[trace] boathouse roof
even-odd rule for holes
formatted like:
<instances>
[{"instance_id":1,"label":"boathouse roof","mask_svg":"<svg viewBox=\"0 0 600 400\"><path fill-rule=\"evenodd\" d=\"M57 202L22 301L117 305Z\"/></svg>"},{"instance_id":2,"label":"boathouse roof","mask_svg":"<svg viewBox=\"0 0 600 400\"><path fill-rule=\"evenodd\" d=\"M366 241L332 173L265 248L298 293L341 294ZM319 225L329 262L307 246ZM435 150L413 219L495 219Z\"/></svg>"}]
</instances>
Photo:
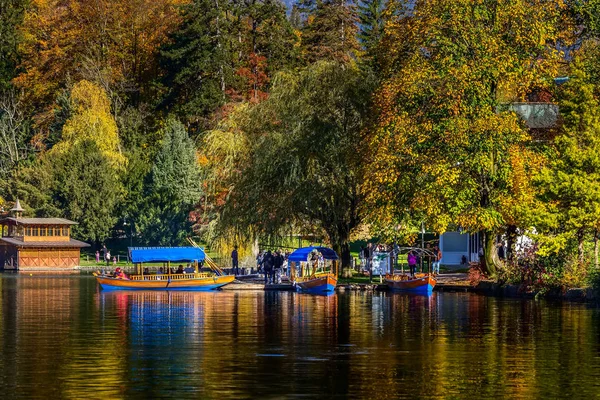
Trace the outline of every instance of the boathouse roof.
<instances>
[{"instance_id":1,"label":"boathouse roof","mask_svg":"<svg viewBox=\"0 0 600 400\"><path fill-rule=\"evenodd\" d=\"M1 221L9 221L14 222L18 224L25 225L76 225L77 223L73 221L67 219L61 218L23 218L7 217Z\"/></svg>"},{"instance_id":2,"label":"boathouse roof","mask_svg":"<svg viewBox=\"0 0 600 400\"><path fill-rule=\"evenodd\" d=\"M4 242L8 244L20 247L34 247L63 248L78 248L89 247L89 244L78 240L73 239L69 239L68 241L24 241L18 238L2 237L0 241Z\"/></svg>"}]
</instances>

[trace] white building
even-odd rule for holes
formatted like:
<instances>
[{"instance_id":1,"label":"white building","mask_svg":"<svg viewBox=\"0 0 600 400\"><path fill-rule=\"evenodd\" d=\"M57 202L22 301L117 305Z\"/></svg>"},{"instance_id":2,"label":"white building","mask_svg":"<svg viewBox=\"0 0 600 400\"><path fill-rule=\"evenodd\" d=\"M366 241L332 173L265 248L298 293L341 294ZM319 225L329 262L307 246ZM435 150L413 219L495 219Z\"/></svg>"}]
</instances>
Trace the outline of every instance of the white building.
<instances>
[{"instance_id":1,"label":"white building","mask_svg":"<svg viewBox=\"0 0 600 400\"><path fill-rule=\"evenodd\" d=\"M468 234L455 231L450 231L440 235L439 244L442 254L441 265L456 266L460 265L464 255L466 259L467 263L472 261L475 262L479 261L480 239L479 233Z\"/></svg>"}]
</instances>

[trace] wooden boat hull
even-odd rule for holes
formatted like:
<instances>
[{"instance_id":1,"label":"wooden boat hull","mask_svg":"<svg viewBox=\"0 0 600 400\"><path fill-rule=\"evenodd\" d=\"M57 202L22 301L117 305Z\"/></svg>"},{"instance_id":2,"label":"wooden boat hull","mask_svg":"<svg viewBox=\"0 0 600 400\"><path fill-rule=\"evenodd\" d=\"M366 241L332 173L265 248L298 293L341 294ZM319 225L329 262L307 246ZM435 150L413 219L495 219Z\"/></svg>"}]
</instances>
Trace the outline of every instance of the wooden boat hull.
<instances>
[{"instance_id":1,"label":"wooden boat hull","mask_svg":"<svg viewBox=\"0 0 600 400\"><path fill-rule=\"evenodd\" d=\"M160 280L128 280L108 277L96 276L97 281L103 290L149 290L190 291L208 291L213 290L232 282L236 276L228 275L226 276L221 276L185 279L169 280L167 276Z\"/></svg>"},{"instance_id":2,"label":"wooden boat hull","mask_svg":"<svg viewBox=\"0 0 600 400\"><path fill-rule=\"evenodd\" d=\"M396 291L400 291L423 294L431 294L436 284L435 280L432 276L429 275L412 279L404 280L400 280L386 279L386 283L391 290Z\"/></svg>"},{"instance_id":3,"label":"wooden boat hull","mask_svg":"<svg viewBox=\"0 0 600 400\"><path fill-rule=\"evenodd\" d=\"M320 294L328 292L333 292L337 284L337 277L333 274L326 274L321 276L318 276L312 279L308 279L303 281L299 281L296 283L299 290L303 292Z\"/></svg>"}]
</instances>

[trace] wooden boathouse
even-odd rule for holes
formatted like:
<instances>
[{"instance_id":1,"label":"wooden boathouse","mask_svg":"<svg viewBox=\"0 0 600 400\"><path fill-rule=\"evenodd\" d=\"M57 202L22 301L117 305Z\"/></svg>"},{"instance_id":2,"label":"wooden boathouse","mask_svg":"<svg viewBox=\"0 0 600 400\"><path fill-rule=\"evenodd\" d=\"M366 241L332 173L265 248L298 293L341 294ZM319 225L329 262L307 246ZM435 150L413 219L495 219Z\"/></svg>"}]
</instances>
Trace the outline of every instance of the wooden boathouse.
<instances>
[{"instance_id":1,"label":"wooden boathouse","mask_svg":"<svg viewBox=\"0 0 600 400\"><path fill-rule=\"evenodd\" d=\"M77 223L61 218L22 218L23 210L18 199L7 217L0 219L0 270L61 270L70 269L80 265L80 249L89 246L89 244L71 238L71 227Z\"/></svg>"}]
</instances>

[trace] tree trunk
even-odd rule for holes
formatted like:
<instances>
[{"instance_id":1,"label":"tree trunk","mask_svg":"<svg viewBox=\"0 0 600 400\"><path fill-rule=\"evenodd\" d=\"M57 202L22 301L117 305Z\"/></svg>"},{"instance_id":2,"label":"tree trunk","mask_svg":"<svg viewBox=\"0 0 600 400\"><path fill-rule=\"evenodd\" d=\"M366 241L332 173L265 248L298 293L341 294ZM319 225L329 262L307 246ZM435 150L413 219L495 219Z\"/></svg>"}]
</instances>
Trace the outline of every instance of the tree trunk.
<instances>
[{"instance_id":1,"label":"tree trunk","mask_svg":"<svg viewBox=\"0 0 600 400\"><path fill-rule=\"evenodd\" d=\"M333 250L337 253L340 259L339 260L341 266L340 270L344 276L350 273L351 269L351 255L350 248L348 240L348 235L344 234L343 229L340 229L340 232L328 233L329 240L332 245Z\"/></svg>"},{"instance_id":2,"label":"tree trunk","mask_svg":"<svg viewBox=\"0 0 600 400\"><path fill-rule=\"evenodd\" d=\"M484 231L484 248L485 270L486 274L490 277L494 277L496 274L496 268L493 255L495 250L495 242L494 240L495 236L493 232L489 231Z\"/></svg>"},{"instance_id":3,"label":"tree trunk","mask_svg":"<svg viewBox=\"0 0 600 400\"><path fill-rule=\"evenodd\" d=\"M578 247L578 260L581 265L583 265L584 261L584 235L583 230L579 230L577 233Z\"/></svg>"},{"instance_id":4,"label":"tree trunk","mask_svg":"<svg viewBox=\"0 0 600 400\"><path fill-rule=\"evenodd\" d=\"M515 253L515 249L517 238L517 227L514 225L509 225L506 232L507 236L507 242L506 259L510 262L513 258Z\"/></svg>"}]
</instances>

